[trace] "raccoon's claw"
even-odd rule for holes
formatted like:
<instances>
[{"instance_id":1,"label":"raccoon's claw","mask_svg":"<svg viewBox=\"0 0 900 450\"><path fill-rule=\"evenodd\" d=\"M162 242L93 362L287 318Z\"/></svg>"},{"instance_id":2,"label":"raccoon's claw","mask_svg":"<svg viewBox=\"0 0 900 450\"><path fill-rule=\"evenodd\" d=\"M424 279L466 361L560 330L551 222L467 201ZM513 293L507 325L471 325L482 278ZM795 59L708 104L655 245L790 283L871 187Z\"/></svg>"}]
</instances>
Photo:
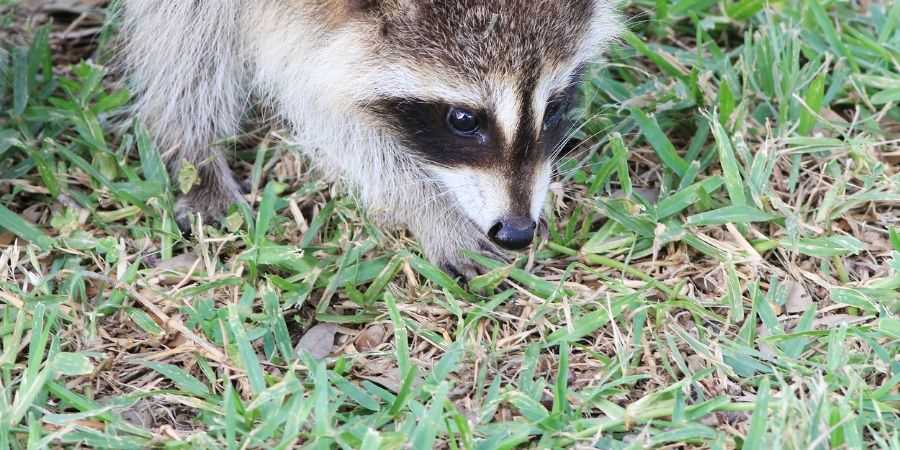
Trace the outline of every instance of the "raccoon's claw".
<instances>
[{"instance_id":1,"label":"raccoon's claw","mask_svg":"<svg viewBox=\"0 0 900 450\"><path fill-rule=\"evenodd\" d=\"M452 261L447 261L437 264L447 274L456 279L467 282L472 279L487 272L487 269L479 264L463 256Z\"/></svg>"},{"instance_id":2,"label":"raccoon's claw","mask_svg":"<svg viewBox=\"0 0 900 450\"><path fill-rule=\"evenodd\" d=\"M242 194L250 194L253 190L253 179L248 177L240 181L239 186Z\"/></svg>"},{"instance_id":3,"label":"raccoon's claw","mask_svg":"<svg viewBox=\"0 0 900 450\"><path fill-rule=\"evenodd\" d=\"M204 224L213 223L220 218L218 211L212 211L197 204L195 200L188 196L183 196L178 198L175 207L175 221L183 236L188 236L192 234L192 224L194 219L199 215L203 221Z\"/></svg>"},{"instance_id":4,"label":"raccoon's claw","mask_svg":"<svg viewBox=\"0 0 900 450\"><path fill-rule=\"evenodd\" d=\"M178 227L182 234L188 237L192 232L192 223L195 217L199 214L202 219L204 224L216 224L223 218L232 204L246 201L238 194L223 196L209 194L202 191L191 191L190 193L180 196L175 205L175 220Z\"/></svg>"},{"instance_id":5,"label":"raccoon's claw","mask_svg":"<svg viewBox=\"0 0 900 450\"><path fill-rule=\"evenodd\" d=\"M479 241L479 247L483 255L500 261L505 263L510 261L509 255L502 250L497 246L490 242L486 241Z\"/></svg>"},{"instance_id":6,"label":"raccoon's claw","mask_svg":"<svg viewBox=\"0 0 900 450\"><path fill-rule=\"evenodd\" d=\"M489 271L489 269L464 256L451 262L446 262L439 265L440 268L453 277L464 281L468 281L478 276L483 275ZM486 250L481 252L482 255L505 262L509 262L509 257L501 253L497 250Z\"/></svg>"},{"instance_id":7,"label":"raccoon's claw","mask_svg":"<svg viewBox=\"0 0 900 450\"><path fill-rule=\"evenodd\" d=\"M442 270L453 278L467 281L472 279L481 274L480 266L473 264L459 264L445 263L439 266Z\"/></svg>"},{"instance_id":8,"label":"raccoon's claw","mask_svg":"<svg viewBox=\"0 0 900 450\"><path fill-rule=\"evenodd\" d=\"M508 257L496 246L485 238L474 238L469 236L462 242L456 241L447 246L447 240L441 243L445 245L431 245L424 243L426 254L432 262L451 276L467 281L487 272L487 269L466 256L466 252L478 253L491 258L503 261L508 261Z\"/></svg>"}]
</instances>

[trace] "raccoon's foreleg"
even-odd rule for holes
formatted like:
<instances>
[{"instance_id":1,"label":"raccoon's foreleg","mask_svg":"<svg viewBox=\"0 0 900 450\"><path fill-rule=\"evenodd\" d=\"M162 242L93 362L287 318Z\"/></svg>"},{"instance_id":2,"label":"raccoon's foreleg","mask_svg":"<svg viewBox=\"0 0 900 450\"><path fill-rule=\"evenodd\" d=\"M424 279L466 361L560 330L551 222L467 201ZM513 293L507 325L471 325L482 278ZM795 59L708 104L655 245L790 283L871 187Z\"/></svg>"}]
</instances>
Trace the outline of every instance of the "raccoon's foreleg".
<instances>
[{"instance_id":1,"label":"raccoon's foreleg","mask_svg":"<svg viewBox=\"0 0 900 450\"><path fill-rule=\"evenodd\" d=\"M179 172L190 163L199 170L199 183L180 195L176 205L176 219L182 229L189 229L192 217L199 213L207 222L221 218L231 204L244 201L239 184L234 179L218 142L238 133L245 98L243 84L243 65L239 48L240 30L239 23L241 2L237 0L199 1L175 1L127 0L123 7L126 41L125 58L137 96L136 111L139 118L147 127L168 166L173 180L177 180Z\"/></svg>"}]
</instances>

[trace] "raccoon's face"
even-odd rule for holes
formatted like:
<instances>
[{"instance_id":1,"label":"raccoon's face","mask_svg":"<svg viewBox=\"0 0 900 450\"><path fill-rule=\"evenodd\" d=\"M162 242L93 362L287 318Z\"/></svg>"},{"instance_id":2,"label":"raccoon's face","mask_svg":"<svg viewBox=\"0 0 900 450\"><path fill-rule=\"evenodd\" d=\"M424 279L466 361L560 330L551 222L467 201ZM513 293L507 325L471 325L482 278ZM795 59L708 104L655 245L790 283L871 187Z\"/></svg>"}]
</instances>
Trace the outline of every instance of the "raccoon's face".
<instances>
[{"instance_id":1,"label":"raccoon's face","mask_svg":"<svg viewBox=\"0 0 900 450\"><path fill-rule=\"evenodd\" d=\"M373 44L375 58L384 69L377 92L365 105L418 159L472 221L497 244L511 250L523 249L531 243L551 181L553 162L570 130L566 116L573 104L584 65L613 37L617 29L617 16L606 0L419 0L398 11L379 14L377 39Z\"/></svg>"},{"instance_id":2,"label":"raccoon's face","mask_svg":"<svg viewBox=\"0 0 900 450\"><path fill-rule=\"evenodd\" d=\"M489 97L455 98L393 97L380 99L375 106L380 115L403 141L404 147L418 156L427 169L472 221L496 243L507 249L516 250L526 247L531 243L551 180L553 159L561 147L569 127L566 115L574 99L577 73L573 73L554 90L542 93L533 81L493 87L485 92Z\"/></svg>"}]
</instances>

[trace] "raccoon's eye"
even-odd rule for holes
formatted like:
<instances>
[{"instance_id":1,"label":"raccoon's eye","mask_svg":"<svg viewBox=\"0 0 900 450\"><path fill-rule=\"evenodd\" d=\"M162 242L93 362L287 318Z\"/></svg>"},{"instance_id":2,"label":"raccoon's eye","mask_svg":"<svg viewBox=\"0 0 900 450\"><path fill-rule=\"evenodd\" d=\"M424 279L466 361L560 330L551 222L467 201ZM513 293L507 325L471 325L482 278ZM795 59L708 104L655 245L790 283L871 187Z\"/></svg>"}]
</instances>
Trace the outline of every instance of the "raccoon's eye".
<instances>
[{"instance_id":1,"label":"raccoon's eye","mask_svg":"<svg viewBox=\"0 0 900 450\"><path fill-rule=\"evenodd\" d=\"M549 103L545 112L544 121L544 132L555 127L559 124L562 118L564 109L564 101L556 100Z\"/></svg>"},{"instance_id":2,"label":"raccoon's eye","mask_svg":"<svg viewBox=\"0 0 900 450\"><path fill-rule=\"evenodd\" d=\"M447 119L447 123L451 130L458 134L466 136L471 136L479 131L479 121L477 115L470 111L458 108L451 108L448 113Z\"/></svg>"}]
</instances>

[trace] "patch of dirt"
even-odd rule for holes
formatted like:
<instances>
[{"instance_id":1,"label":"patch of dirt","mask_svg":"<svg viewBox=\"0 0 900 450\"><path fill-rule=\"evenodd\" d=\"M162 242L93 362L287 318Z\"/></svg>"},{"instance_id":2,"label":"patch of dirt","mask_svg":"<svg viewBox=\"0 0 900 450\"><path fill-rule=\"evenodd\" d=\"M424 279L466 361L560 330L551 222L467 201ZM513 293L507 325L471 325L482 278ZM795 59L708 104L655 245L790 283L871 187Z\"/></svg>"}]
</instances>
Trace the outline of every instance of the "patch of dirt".
<instances>
[{"instance_id":1,"label":"patch of dirt","mask_svg":"<svg viewBox=\"0 0 900 450\"><path fill-rule=\"evenodd\" d=\"M8 15L12 22L0 27L0 47L10 47L27 45L33 35L42 27L50 26L49 39L55 66L62 67L95 58L102 37L106 31L106 25L109 0L21 0L11 5L0 6L0 16Z\"/></svg>"}]
</instances>

